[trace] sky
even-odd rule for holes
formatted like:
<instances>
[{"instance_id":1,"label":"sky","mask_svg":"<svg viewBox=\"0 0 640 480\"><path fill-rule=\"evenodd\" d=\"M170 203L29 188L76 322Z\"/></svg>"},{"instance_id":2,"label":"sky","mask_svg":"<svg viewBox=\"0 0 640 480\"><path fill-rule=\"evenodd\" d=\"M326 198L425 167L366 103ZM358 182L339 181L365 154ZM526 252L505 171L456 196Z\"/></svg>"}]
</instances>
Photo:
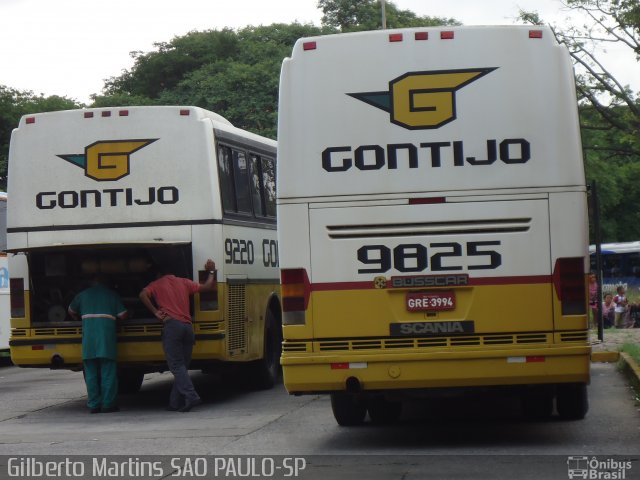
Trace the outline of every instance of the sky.
<instances>
[{"instance_id":1,"label":"sky","mask_svg":"<svg viewBox=\"0 0 640 480\"><path fill-rule=\"evenodd\" d=\"M152 51L154 42L167 42L192 30L220 29L224 27L241 28L250 25L299 22L320 25L321 13L316 0L33 0L0 0L0 84L19 90L29 90L37 94L65 96L89 104L91 94L100 94L106 78L117 76L133 65L131 51ZM547 22L562 24L569 17L559 0L394 0L395 6L423 15L454 18L466 25L504 25L515 24L520 9L538 11ZM630 55L625 56L610 48L605 58L615 75L639 91L640 87L639 63ZM582 21L572 16L571 22Z\"/></svg>"}]
</instances>

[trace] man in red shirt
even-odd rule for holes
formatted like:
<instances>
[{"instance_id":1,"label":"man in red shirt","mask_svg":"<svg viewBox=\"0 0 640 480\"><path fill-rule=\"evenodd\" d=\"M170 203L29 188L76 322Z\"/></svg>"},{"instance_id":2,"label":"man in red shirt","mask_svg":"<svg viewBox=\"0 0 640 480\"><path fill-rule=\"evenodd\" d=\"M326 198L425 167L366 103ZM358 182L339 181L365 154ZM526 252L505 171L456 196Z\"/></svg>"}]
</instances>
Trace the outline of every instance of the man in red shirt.
<instances>
[{"instance_id":1,"label":"man in red shirt","mask_svg":"<svg viewBox=\"0 0 640 480\"><path fill-rule=\"evenodd\" d=\"M141 291L139 296L143 304L164 324L162 336L163 348L169 369L174 376L174 382L170 396L168 410L186 412L202 402L193 385L188 373L188 368L191 358L195 338L191 321L189 297L198 292L210 291L215 289L215 263L209 258L204 267L209 273L205 284L200 284L188 279L168 274L163 276L152 282Z\"/></svg>"}]
</instances>

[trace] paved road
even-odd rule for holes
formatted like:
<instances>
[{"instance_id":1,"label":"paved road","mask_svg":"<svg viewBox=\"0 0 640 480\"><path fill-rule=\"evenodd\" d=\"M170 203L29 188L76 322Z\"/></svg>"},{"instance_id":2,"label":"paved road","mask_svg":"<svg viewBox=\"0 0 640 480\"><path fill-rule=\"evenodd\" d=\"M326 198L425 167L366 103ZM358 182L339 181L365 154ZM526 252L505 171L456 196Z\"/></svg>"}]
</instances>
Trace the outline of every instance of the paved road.
<instances>
[{"instance_id":1,"label":"paved road","mask_svg":"<svg viewBox=\"0 0 640 480\"><path fill-rule=\"evenodd\" d=\"M338 460L332 457L314 461L338 467L342 473L361 471L365 462L370 478L424 478L412 475L410 468L397 476L385 476L394 465L415 465L415 472L449 472L461 469L460 478L482 478L474 475L483 464L492 473L492 478L513 478L509 473L514 465L527 465L526 472L540 474L540 455L560 455L563 468L561 478L566 478L566 456L571 455L618 455L640 457L640 412L632 391L613 364L593 364L590 392L591 410L584 421L566 422L555 419L544 422L532 422L521 419L518 402L509 398L475 398L421 402L408 405L400 424L385 427L368 424L352 428L338 427L333 419L328 398L324 396L290 397L281 385L270 391L250 392L238 387L224 388L212 377L193 372L195 382L206 403L189 413L164 412L171 381L169 373L147 375L140 394L121 397L122 411L118 413L90 415L84 406L84 386L80 372L19 369L15 367L0 367L0 455L106 455L110 454L133 455L380 455L384 457L342 457ZM640 474L640 462L636 462L634 473ZM424 469L425 458L429 459L429 469ZM432 478L454 478L447 475Z\"/></svg>"}]
</instances>

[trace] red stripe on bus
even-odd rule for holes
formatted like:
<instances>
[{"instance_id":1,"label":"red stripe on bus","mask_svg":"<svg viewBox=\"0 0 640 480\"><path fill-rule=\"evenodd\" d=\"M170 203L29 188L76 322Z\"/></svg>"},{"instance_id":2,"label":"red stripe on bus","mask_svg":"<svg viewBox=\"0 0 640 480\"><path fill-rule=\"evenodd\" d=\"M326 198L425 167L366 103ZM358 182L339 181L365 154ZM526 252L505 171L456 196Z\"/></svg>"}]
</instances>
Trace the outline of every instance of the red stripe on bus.
<instances>
[{"instance_id":1,"label":"red stripe on bus","mask_svg":"<svg viewBox=\"0 0 640 480\"><path fill-rule=\"evenodd\" d=\"M552 275L539 275L537 276L521 276L499 277L470 278L468 286L510 285L516 284L520 285L527 284L543 284L552 282ZM364 290L376 288L372 279L371 281L349 282L312 283L310 286L311 291L324 291L347 290ZM435 288L433 287L416 287L419 288ZM453 287L453 284L446 287L449 288ZM388 291L393 288L387 288Z\"/></svg>"}]
</instances>

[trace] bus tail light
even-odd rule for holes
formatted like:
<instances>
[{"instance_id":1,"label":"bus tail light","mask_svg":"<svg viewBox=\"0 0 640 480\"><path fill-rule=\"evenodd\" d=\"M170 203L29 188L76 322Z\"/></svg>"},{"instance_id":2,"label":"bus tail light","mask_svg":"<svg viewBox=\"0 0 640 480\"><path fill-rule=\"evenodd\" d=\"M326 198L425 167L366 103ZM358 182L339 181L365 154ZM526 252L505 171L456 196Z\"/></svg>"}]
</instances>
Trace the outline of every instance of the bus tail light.
<instances>
[{"instance_id":1,"label":"bus tail light","mask_svg":"<svg viewBox=\"0 0 640 480\"><path fill-rule=\"evenodd\" d=\"M305 323L305 312L308 305L310 293L310 283L305 269L282 269L281 273L282 295L283 325L301 325Z\"/></svg>"},{"instance_id":2,"label":"bus tail light","mask_svg":"<svg viewBox=\"0 0 640 480\"><path fill-rule=\"evenodd\" d=\"M24 318L25 316L24 284L24 278L10 278L10 298L11 318Z\"/></svg>"},{"instance_id":3,"label":"bus tail light","mask_svg":"<svg viewBox=\"0 0 640 480\"><path fill-rule=\"evenodd\" d=\"M218 296L218 292L217 271L215 271L214 276L215 279L214 284L214 290L210 291L202 292L199 294L200 302L200 311L213 311L219 309ZM199 281L203 285L209 277L209 271L202 270L198 271Z\"/></svg>"},{"instance_id":4,"label":"bus tail light","mask_svg":"<svg viewBox=\"0 0 640 480\"><path fill-rule=\"evenodd\" d=\"M576 258L561 258L556 260L553 276L553 280L556 292L562 305L562 315L585 315L587 299L586 294L586 285L584 264L584 260L581 256Z\"/></svg>"}]
</instances>

